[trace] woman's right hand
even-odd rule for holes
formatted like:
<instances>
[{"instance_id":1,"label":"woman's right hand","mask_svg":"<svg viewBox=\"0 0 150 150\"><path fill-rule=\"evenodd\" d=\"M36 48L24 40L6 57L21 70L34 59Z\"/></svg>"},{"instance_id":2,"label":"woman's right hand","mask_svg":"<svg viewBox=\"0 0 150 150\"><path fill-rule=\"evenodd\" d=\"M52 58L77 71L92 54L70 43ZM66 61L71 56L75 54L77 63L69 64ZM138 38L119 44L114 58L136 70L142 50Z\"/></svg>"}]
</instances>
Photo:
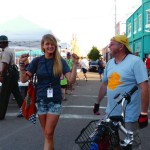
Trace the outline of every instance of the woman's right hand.
<instances>
[{"instance_id":1,"label":"woman's right hand","mask_svg":"<svg viewBox=\"0 0 150 150\"><path fill-rule=\"evenodd\" d=\"M23 54L20 56L19 63L26 63L28 60L29 54Z\"/></svg>"},{"instance_id":2,"label":"woman's right hand","mask_svg":"<svg viewBox=\"0 0 150 150\"><path fill-rule=\"evenodd\" d=\"M72 55L72 59L73 63L78 64L79 58L76 54L73 53Z\"/></svg>"},{"instance_id":3,"label":"woman's right hand","mask_svg":"<svg viewBox=\"0 0 150 150\"><path fill-rule=\"evenodd\" d=\"M19 61L20 75L20 79L22 83L24 83L28 81L29 80L29 76L26 75L26 65L29 64L28 58L29 56L29 54L22 54L20 57Z\"/></svg>"},{"instance_id":4,"label":"woman's right hand","mask_svg":"<svg viewBox=\"0 0 150 150\"><path fill-rule=\"evenodd\" d=\"M19 62L19 66L21 71L25 71L26 69L26 67L29 63L28 59L29 55L30 54L22 54L20 57Z\"/></svg>"}]
</instances>

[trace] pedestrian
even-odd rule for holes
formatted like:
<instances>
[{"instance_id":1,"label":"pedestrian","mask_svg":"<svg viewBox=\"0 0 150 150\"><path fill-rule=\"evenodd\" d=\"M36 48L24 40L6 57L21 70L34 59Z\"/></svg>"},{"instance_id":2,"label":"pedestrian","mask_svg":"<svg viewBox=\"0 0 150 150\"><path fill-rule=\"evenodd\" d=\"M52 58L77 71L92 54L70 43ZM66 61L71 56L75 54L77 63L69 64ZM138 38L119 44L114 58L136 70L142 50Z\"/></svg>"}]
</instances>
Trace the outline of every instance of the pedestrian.
<instances>
[{"instance_id":1,"label":"pedestrian","mask_svg":"<svg viewBox=\"0 0 150 150\"><path fill-rule=\"evenodd\" d=\"M146 58L145 63L147 69L148 77L150 76L150 58L148 58L150 57Z\"/></svg>"},{"instance_id":2,"label":"pedestrian","mask_svg":"<svg viewBox=\"0 0 150 150\"><path fill-rule=\"evenodd\" d=\"M67 52L67 56L66 61L70 69L71 70L72 70L73 64L72 58L71 57L71 53L69 52ZM73 95L73 84L72 84L68 82L67 85L66 93L71 95L72 93ZM68 92L69 90L69 94Z\"/></svg>"},{"instance_id":3,"label":"pedestrian","mask_svg":"<svg viewBox=\"0 0 150 150\"><path fill-rule=\"evenodd\" d=\"M141 58L136 56L131 53L131 51L127 37L124 35L117 35L112 38L109 45L109 48L113 58L109 60L104 71L104 75L102 80L102 84L100 88L97 101L94 106L93 110L95 114L99 114L99 106L106 93L107 93L108 101L106 111L107 114L111 113L111 116L121 116L121 106L119 105L111 112L112 108L116 105L116 101L114 100L114 96L119 93L122 94L131 90L134 86L138 85L138 89L131 97L131 102L126 106L125 117L125 127L129 130L134 132L134 139L135 141L133 145L133 150L139 150L141 146L139 135L139 127L144 126L142 127L146 127L148 124L148 117L149 95L149 89L147 72L144 64Z\"/></svg>"},{"instance_id":4,"label":"pedestrian","mask_svg":"<svg viewBox=\"0 0 150 150\"><path fill-rule=\"evenodd\" d=\"M37 58L35 58L30 62L29 66L28 66L25 71L24 63L28 58L27 54L21 55L21 56L19 61L21 65L20 67L21 73L21 81L24 82L28 81L32 76L35 72L36 65L37 67L36 71L37 77L36 94L37 100L36 99L37 106L37 112L43 132L44 136L44 150L54 150L54 133L56 126L58 122L61 111L62 95L61 93L60 78L62 74L66 77L69 82L72 83L75 81L76 75L76 69L78 61L77 56L78 55L72 54L72 57L73 65L71 73L66 61L60 56L58 49L57 41L55 37L51 34L47 34L42 37L41 44L41 48L44 54L38 59L38 65L37 62Z\"/></svg>"},{"instance_id":5,"label":"pedestrian","mask_svg":"<svg viewBox=\"0 0 150 150\"><path fill-rule=\"evenodd\" d=\"M63 101L66 101L67 100L66 96L67 86L67 80L65 76L63 75L62 74L60 83L61 85L61 89L62 93Z\"/></svg>"},{"instance_id":6,"label":"pedestrian","mask_svg":"<svg viewBox=\"0 0 150 150\"><path fill-rule=\"evenodd\" d=\"M89 67L89 63L87 59L85 58L87 57L81 57L80 66L82 70L84 77L84 78L87 82L87 72Z\"/></svg>"},{"instance_id":7,"label":"pedestrian","mask_svg":"<svg viewBox=\"0 0 150 150\"><path fill-rule=\"evenodd\" d=\"M104 58L99 58L98 63L98 72L100 76L100 81L101 81L103 76L105 65L103 59Z\"/></svg>"},{"instance_id":8,"label":"pedestrian","mask_svg":"<svg viewBox=\"0 0 150 150\"><path fill-rule=\"evenodd\" d=\"M67 56L66 61L70 69L71 70L72 70L73 64L72 58L71 57L71 53L69 52L67 52Z\"/></svg>"},{"instance_id":9,"label":"pedestrian","mask_svg":"<svg viewBox=\"0 0 150 150\"><path fill-rule=\"evenodd\" d=\"M19 78L19 73L17 65L15 65L15 54L14 50L8 47L9 43L7 36L3 35L1 35L0 38L0 48L2 49L1 58L2 68L0 76L0 81L2 84L0 96L0 120L2 120L6 117L5 116L7 109L9 100L11 93L12 93L16 100L19 107L20 108L21 108L23 101L23 99L20 92L18 84ZM19 112L18 117L22 117L21 112L20 114Z\"/></svg>"}]
</instances>

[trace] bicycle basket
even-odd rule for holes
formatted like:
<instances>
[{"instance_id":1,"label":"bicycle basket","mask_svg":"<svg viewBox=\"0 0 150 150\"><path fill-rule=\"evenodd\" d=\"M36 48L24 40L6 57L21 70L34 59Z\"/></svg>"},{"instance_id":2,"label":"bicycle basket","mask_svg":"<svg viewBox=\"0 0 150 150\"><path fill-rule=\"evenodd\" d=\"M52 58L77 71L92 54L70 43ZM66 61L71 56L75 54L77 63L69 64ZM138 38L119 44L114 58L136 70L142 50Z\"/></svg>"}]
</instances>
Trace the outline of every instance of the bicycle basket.
<instances>
[{"instance_id":1,"label":"bicycle basket","mask_svg":"<svg viewBox=\"0 0 150 150\"><path fill-rule=\"evenodd\" d=\"M75 139L75 143L79 145L78 146L82 149L80 150L89 150L91 145L93 141L93 139L91 137L92 134L96 128L97 124L97 122L100 120L94 120L90 122L89 122L87 126L84 128L82 130L78 137Z\"/></svg>"}]
</instances>

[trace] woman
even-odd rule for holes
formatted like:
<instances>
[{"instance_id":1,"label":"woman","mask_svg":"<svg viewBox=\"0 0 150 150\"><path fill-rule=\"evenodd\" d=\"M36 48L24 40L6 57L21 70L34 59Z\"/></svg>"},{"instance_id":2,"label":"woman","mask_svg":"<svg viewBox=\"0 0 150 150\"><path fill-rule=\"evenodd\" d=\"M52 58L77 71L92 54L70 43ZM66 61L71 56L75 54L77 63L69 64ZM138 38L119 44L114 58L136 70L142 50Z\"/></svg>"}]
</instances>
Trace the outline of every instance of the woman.
<instances>
[{"instance_id":1,"label":"woman","mask_svg":"<svg viewBox=\"0 0 150 150\"><path fill-rule=\"evenodd\" d=\"M37 112L43 132L44 136L44 150L54 150L54 131L56 127L61 111L61 103L62 99L60 82L60 78L62 74L64 74L68 81L71 83L75 82L76 76L76 68L78 61L78 56L74 54L73 53L72 59L73 57L73 65L72 72L70 72L70 70L65 60L61 58L61 57L58 51L58 47L56 38L52 35L51 34L48 34L44 35L41 41L41 48L44 53L43 57L42 55L37 61L37 58L33 59L29 65L26 69L25 71L24 66L24 62L28 59L28 55L25 54L21 56L19 62L20 60L21 80L23 82L27 82L32 76L35 72L36 69L37 78L38 80L36 88L37 104Z\"/></svg>"}]
</instances>

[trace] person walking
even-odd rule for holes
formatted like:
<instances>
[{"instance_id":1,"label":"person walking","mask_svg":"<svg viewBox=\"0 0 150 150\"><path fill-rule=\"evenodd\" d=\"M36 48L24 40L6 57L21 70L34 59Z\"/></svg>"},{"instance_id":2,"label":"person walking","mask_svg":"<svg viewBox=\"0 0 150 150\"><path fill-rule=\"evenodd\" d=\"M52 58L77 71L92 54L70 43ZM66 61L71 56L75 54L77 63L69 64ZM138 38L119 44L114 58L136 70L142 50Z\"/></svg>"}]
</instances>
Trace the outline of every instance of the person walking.
<instances>
[{"instance_id":1,"label":"person walking","mask_svg":"<svg viewBox=\"0 0 150 150\"><path fill-rule=\"evenodd\" d=\"M101 82L102 78L104 71L105 65L103 61L103 58L100 58L98 61L98 72L100 76L100 80Z\"/></svg>"},{"instance_id":2,"label":"person walking","mask_svg":"<svg viewBox=\"0 0 150 150\"><path fill-rule=\"evenodd\" d=\"M24 67L24 63L28 58L29 57L25 54L21 55L19 62L20 62L21 78L20 78L22 82L26 82L34 75L36 66L37 66L36 72L37 76L36 94L37 100L36 99L37 107L37 112L40 122L44 136L44 150L54 150L54 132L60 116L61 112L62 104L61 106L62 100L62 95L61 91L60 78L62 74L66 77L69 82L70 83L71 83L75 82L76 76L76 70L78 61L77 56L76 54L72 54L73 67L71 72L66 62L59 54L57 41L54 35L48 34L47 34L42 37L41 44L41 48L44 54L38 59L38 66L37 63L37 58L34 58L30 63L27 68Z\"/></svg>"},{"instance_id":3,"label":"person walking","mask_svg":"<svg viewBox=\"0 0 150 150\"><path fill-rule=\"evenodd\" d=\"M87 81L87 72L89 67L89 63L87 59L85 58L87 57L81 57L80 66L81 68L86 81Z\"/></svg>"},{"instance_id":4,"label":"person walking","mask_svg":"<svg viewBox=\"0 0 150 150\"><path fill-rule=\"evenodd\" d=\"M66 61L70 69L71 70L72 70L73 64L73 62L71 57L71 53L69 52L67 52L67 56ZM67 85L66 93L71 95L72 93L73 95L73 84L72 84L68 82ZM70 91L69 93L67 92Z\"/></svg>"},{"instance_id":5,"label":"person walking","mask_svg":"<svg viewBox=\"0 0 150 150\"><path fill-rule=\"evenodd\" d=\"M23 99L20 92L18 84L19 77L19 73L17 65L15 65L15 54L14 50L10 49L8 46L8 37L4 35L1 35L0 38L0 48L2 49L1 58L2 67L0 73L1 71L0 77L0 81L2 84L0 96L0 120L2 120L6 117L5 116L7 109L9 100L11 93L12 93L15 99L16 100L19 107L20 108L21 108L23 101ZM22 117L21 112L20 114L19 112L18 117Z\"/></svg>"},{"instance_id":6,"label":"person walking","mask_svg":"<svg viewBox=\"0 0 150 150\"><path fill-rule=\"evenodd\" d=\"M67 81L66 76L65 78L63 74L61 77L60 85L61 83L61 89L62 93L63 101L66 101L67 100L66 96L67 86Z\"/></svg>"},{"instance_id":7,"label":"person walking","mask_svg":"<svg viewBox=\"0 0 150 150\"><path fill-rule=\"evenodd\" d=\"M69 52L67 52L67 56L66 61L70 69L71 70L72 70L73 64L72 58L71 57L71 53Z\"/></svg>"},{"instance_id":8,"label":"person walking","mask_svg":"<svg viewBox=\"0 0 150 150\"><path fill-rule=\"evenodd\" d=\"M113 58L109 60L104 71L104 75L102 80L102 84L100 88L97 101L94 106L93 110L95 115L99 114L99 106L106 93L107 93L108 101L106 111L108 115L110 112L116 104L117 103L114 99L115 95L119 93L122 94L131 90L134 86L138 86L138 90L131 96L131 102L126 106L125 117L125 127L129 130L134 132L134 139L133 150L140 150L141 148L141 142L139 136L139 128L143 128L147 126L148 124L148 116L149 96L149 92L148 77L147 73L146 68L141 58L136 56L131 53L131 51L127 37L124 35L117 35L112 38L109 45L110 51L113 57ZM121 107L119 104L111 113L111 116L120 116L121 114Z\"/></svg>"}]
</instances>

